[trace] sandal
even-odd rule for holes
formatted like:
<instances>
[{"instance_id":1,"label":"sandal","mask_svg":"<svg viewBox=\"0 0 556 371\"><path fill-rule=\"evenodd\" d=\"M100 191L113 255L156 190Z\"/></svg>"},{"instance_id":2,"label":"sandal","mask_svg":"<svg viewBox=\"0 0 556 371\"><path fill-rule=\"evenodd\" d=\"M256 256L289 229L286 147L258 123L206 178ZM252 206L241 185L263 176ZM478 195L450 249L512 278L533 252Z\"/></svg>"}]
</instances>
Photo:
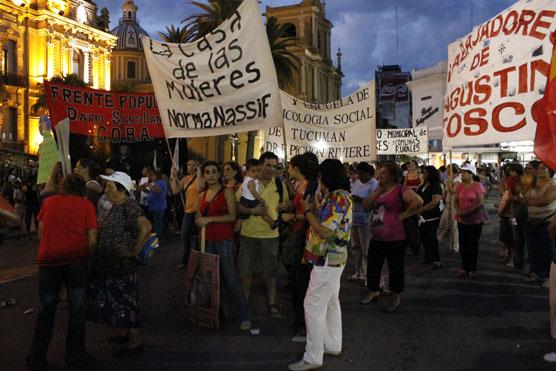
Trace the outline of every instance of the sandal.
<instances>
[{"instance_id":1,"label":"sandal","mask_svg":"<svg viewBox=\"0 0 556 371\"><path fill-rule=\"evenodd\" d=\"M282 316L276 304L273 304L269 305L269 311L272 319L278 319L282 318Z\"/></svg>"}]
</instances>

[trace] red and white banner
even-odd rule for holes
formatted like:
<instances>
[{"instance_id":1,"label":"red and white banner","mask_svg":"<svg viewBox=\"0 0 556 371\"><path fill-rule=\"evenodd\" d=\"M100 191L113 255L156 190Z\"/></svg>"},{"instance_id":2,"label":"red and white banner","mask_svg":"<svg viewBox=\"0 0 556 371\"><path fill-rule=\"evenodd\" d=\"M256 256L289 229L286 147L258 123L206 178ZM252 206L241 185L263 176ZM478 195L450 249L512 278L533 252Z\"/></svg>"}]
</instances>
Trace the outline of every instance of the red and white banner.
<instances>
[{"instance_id":1,"label":"red and white banner","mask_svg":"<svg viewBox=\"0 0 556 371\"><path fill-rule=\"evenodd\" d=\"M531 113L533 105L542 98L549 71L552 48L550 33L555 29L556 0L524 0L518 2L495 17L475 28L473 32L449 45L448 50L448 67L447 90L444 105L444 145L448 147L468 145L494 144L507 141L533 140L536 126Z\"/></svg>"},{"instance_id":2,"label":"red and white banner","mask_svg":"<svg viewBox=\"0 0 556 371\"><path fill-rule=\"evenodd\" d=\"M156 100L154 94L142 93L125 93L70 86L62 84L45 82L45 89L48 107L53 127L65 118L69 119L70 133L98 137L103 141L108 141L116 143L129 143L146 141L165 137Z\"/></svg>"}]
</instances>

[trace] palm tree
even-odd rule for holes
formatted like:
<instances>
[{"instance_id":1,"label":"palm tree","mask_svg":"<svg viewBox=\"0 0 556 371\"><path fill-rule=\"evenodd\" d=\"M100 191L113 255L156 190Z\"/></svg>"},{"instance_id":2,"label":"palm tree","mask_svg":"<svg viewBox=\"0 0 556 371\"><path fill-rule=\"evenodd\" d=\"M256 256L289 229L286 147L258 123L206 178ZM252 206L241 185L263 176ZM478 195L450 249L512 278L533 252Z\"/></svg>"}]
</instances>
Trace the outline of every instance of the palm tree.
<instances>
[{"instance_id":1,"label":"palm tree","mask_svg":"<svg viewBox=\"0 0 556 371\"><path fill-rule=\"evenodd\" d=\"M62 83L68 85L79 87L86 87L87 83L83 80L76 74L70 74L63 76L55 76L50 79L50 82L55 83ZM31 106L31 112L36 115L44 114L47 108L46 94L43 91L38 97L36 103Z\"/></svg>"},{"instance_id":2,"label":"palm tree","mask_svg":"<svg viewBox=\"0 0 556 371\"><path fill-rule=\"evenodd\" d=\"M283 37L288 25L279 25L275 17L271 17L267 20L266 29L267 35L278 78L279 86L285 87L292 83L294 72L298 70L296 57L289 48L294 45L296 38L292 37ZM190 41L194 41L204 36L219 26L225 20L233 15L242 0L209 0L207 5L193 0L189 3L202 10L202 12L188 17L181 22L186 24L186 28L192 33L192 37ZM252 157L254 148L254 140L256 135L256 131L248 132L247 157Z\"/></svg>"},{"instance_id":3,"label":"palm tree","mask_svg":"<svg viewBox=\"0 0 556 371\"><path fill-rule=\"evenodd\" d=\"M186 43L190 41L193 35L192 30L186 27L180 28L172 25L166 28L166 32L158 32L158 33L162 40L167 42L174 43Z\"/></svg>"},{"instance_id":4,"label":"palm tree","mask_svg":"<svg viewBox=\"0 0 556 371\"><path fill-rule=\"evenodd\" d=\"M186 24L186 28L190 29L195 38L192 39L196 40L206 35L220 25L223 21L232 16L243 0L209 0L207 4L196 1L191 1L190 3L201 10L201 13L191 15L181 22Z\"/></svg>"}]
</instances>

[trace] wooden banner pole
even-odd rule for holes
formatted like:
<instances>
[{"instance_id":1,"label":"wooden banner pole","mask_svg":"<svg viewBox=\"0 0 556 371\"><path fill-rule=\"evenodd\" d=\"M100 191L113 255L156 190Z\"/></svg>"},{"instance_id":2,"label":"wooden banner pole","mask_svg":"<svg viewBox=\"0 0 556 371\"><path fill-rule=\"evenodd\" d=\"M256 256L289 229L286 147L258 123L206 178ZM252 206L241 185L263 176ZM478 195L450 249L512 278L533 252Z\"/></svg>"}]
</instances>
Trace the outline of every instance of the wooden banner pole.
<instances>
[{"instance_id":1,"label":"wooden banner pole","mask_svg":"<svg viewBox=\"0 0 556 371\"><path fill-rule=\"evenodd\" d=\"M286 136L286 133L284 120L282 120L282 132L283 144L284 148L283 150L284 154L284 158L285 164L283 165L286 165L288 161L287 153L288 151Z\"/></svg>"},{"instance_id":2,"label":"wooden banner pole","mask_svg":"<svg viewBox=\"0 0 556 371\"><path fill-rule=\"evenodd\" d=\"M176 170L176 177L178 182L178 186L181 204L185 212L186 205L185 204L185 199L183 193L181 189L179 189L179 178L177 178L179 174L179 169L174 161L174 155L172 152L170 144L169 146L169 141L167 137L165 135L165 141L168 149L172 164L172 168Z\"/></svg>"},{"instance_id":3,"label":"wooden banner pole","mask_svg":"<svg viewBox=\"0 0 556 371\"><path fill-rule=\"evenodd\" d=\"M452 151L450 148L449 153L449 166L450 170L449 175L449 183L450 187L449 200L449 204L447 205L449 208L449 212L450 234L450 251L454 251L455 239L454 241L455 234L453 218L456 216L453 215L454 207L455 194L454 185L454 179L453 164Z\"/></svg>"}]
</instances>

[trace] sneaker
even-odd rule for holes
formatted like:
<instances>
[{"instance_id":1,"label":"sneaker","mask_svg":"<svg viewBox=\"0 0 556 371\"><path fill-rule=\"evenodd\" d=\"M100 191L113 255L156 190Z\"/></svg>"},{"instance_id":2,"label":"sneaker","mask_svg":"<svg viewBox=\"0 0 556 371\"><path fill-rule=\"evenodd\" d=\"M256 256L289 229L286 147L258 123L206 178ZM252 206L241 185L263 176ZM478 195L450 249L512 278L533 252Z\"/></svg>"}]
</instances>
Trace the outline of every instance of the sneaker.
<instances>
[{"instance_id":1,"label":"sneaker","mask_svg":"<svg viewBox=\"0 0 556 371\"><path fill-rule=\"evenodd\" d=\"M185 265L184 264L180 264L175 268L179 270L186 268L185 267Z\"/></svg>"},{"instance_id":2,"label":"sneaker","mask_svg":"<svg viewBox=\"0 0 556 371\"><path fill-rule=\"evenodd\" d=\"M317 369L322 367L322 364L315 364L309 363L305 361L303 359L299 361L288 365L288 369L292 371L296 371L307 370Z\"/></svg>"},{"instance_id":3,"label":"sneaker","mask_svg":"<svg viewBox=\"0 0 556 371\"><path fill-rule=\"evenodd\" d=\"M470 271L468 274L469 277L472 278L476 278L478 274L476 274L478 273L474 271Z\"/></svg>"},{"instance_id":4,"label":"sneaker","mask_svg":"<svg viewBox=\"0 0 556 371\"><path fill-rule=\"evenodd\" d=\"M240 328L242 331L246 331L251 329L251 322L249 321L242 321L240 324Z\"/></svg>"},{"instance_id":5,"label":"sneaker","mask_svg":"<svg viewBox=\"0 0 556 371\"><path fill-rule=\"evenodd\" d=\"M556 362L556 353L554 352L550 352L552 353L548 353L543 356L543 359L548 362L552 363Z\"/></svg>"},{"instance_id":6,"label":"sneaker","mask_svg":"<svg viewBox=\"0 0 556 371\"><path fill-rule=\"evenodd\" d=\"M369 292L360 300L360 304L364 304L375 303L377 302L379 297L379 293L373 292Z\"/></svg>"},{"instance_id":7,"label":"sneaker","mask_svg":"<svg viewBox=\"0 0 556 371\"><path fill-rule=\"evenodd\" d=\"M434 261L432 264L432 269L438 269L442 267L442 261Z\"/></svg>"},{"instance_id":8,"label":"sneaker","mask_svg":"<svg viewBox=\"0 0 556 371\"><path fill-rule=\"evenodd\" d=\"M539 278L539 277L535 275L532 275L528 277L524 280L527 282L532 282L534 283L543 281Z\"/></svg>"},{"instance_id":9,"label":"sneaker","mask_svg":"<svg viewBox=\"0 0 556 371\"><path fill-rule=\"evenodd\" d=\"M469 275L469 273L467 271L463 270L459 270L456 274L457 277L463 277L461 278L468 277Z\"/></svg>"},{"instance_id":10,"label":"sneaker","mask_svg":"<svg viewBox=\"0 0 556 371\"><path fill-rule=\"evenodd\" d=\"M324 351L324 353L325 355L338 356L341 354L341 350L339 351L333 351L329 349L328 350L325 346Z\"/></svg>"}]
</instances>

